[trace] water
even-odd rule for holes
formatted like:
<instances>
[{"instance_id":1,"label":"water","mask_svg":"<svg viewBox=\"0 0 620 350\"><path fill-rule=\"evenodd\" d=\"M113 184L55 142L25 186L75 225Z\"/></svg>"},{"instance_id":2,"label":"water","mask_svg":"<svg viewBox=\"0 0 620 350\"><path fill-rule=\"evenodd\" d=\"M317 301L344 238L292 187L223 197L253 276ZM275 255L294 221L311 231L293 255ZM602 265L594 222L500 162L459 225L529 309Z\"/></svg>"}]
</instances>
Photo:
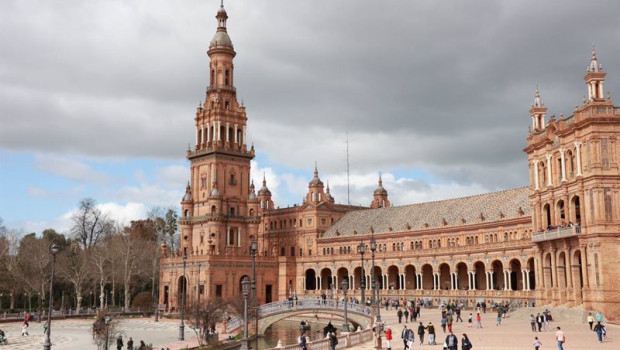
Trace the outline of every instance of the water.
<instances>
[{"instance_id":1,"label":"water","mask_svg":"<svg viewBox=\"0 0 620 350\"><path fill-rule=\"evenodd\" d=\"M297 340L301 333L299 326L300 326L300 322L296 320L283 320L275 323L271 326L271 328L265 331L265 337L259 339L259 349L267 349L275 347L280 339L283 345L297 344ZM311 330L307 331L311 341L321 339L323 338L323 329L330 320L325 320L315 321L309 320L309 324L311 325ZM342 327L342 320L335 320L331 322L339 331Z\"/></svg>"}]
</instances>

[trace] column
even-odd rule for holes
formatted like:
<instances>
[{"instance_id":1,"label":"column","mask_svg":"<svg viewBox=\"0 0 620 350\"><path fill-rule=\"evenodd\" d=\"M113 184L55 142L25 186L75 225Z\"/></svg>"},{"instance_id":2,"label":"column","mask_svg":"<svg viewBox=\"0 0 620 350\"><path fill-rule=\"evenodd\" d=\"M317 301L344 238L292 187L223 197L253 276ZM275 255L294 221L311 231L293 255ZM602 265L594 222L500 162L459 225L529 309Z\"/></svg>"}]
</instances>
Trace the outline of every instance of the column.
<instances>
[{"instance_id":1,"label":"column","mask_svg":"<svg viewBox=\"0 0 620 350\"><path fill-rule=\"evenodd\" d=\"M418 290L422 290L423 288L423 277L422 273L418 273L417 275L419 283L418 284Z\"/></svg>"},{"instance_id":2,"label":"column","mask_svg":"<svg viewBox=\"0 0 620 350\"><path fill-rule=\"evenodd\" d=\"M240 247L241 247L241 230L239 227L237 230L237 246Z\"/></svg>"},{"instance_id":3,"label":"column","mask_svg":"<svg viewBox=\"0 0 620 350\"><path fill-rule=\"evenodd\" d=\"M208 122L206 125L206 142L210 142L211 141L210 130L210 126Z\"/></svg>"},{"instance_id":4,"label":"column","mask_svg":"<svg viewBox=\"0 0 620 350\"><path fill-rule=\"evenodd\" d=\"M587 251L587 246L585 245L581 245L582 268L582 273L583 287L589 287L588 272Z\"/></svg>"},{"instance_id":5,"label":"column","mask_svg":"<svg viewBox=\"0 0 620 350\"><path fill-rule=\"evenodd\" d=\"M243 129L243 133L242 140L244 146L246 143L246 127L244 124Z\"/></svg>"},{"instance_id":6,"label":"column","mask_svg":"<svg viewBox=\"0 0 620 350\"><path fill-rule=\"evenodd\" d=\"M559 150L561 162L561 182L567 181L566 180L566 175L565 158L564 156L565 150L564 148L560 148Z\"/></svg>"},{"instance_id":7,"label":"column","mask_svg":"<svg viewBox=\"0 0 620 350\"><path fill-rule=\"evenodd\" d=\"M215 132L217 135L217 141L221 141L221 121L217 121L217 130Z\"/></svg>"},{"instance_id":8,"label":"column","mask_svg":"<svg viewBox=\"0 0 620 350\"><path fill-rule=\"evenodd\" d=\"M554 248L555 249L551 249L552 255L552 264L551 268L553 272L552 271L553 281L553 287L559 287L558 278L557 262L556 255L556 251L558 251Z\"/></svg>"},{"instance_id":9,"label":"column","mask_svg":"<svg viewBox=\"0 0 620 350\"><path fill-rule=\"evenodd\" d=\"M552 166L551 160L552 156L548 154L546 155L547 163L547 177L548 181L547 182L547 186L551 186L553 185L552 180L551 166Z\"/></svg>"},{"instance_id":10,"label":"column","mask_svg":"<svg viewBox=\"0 0 620 350\"><path fill-rule=\"evenodd\" d=\"M353 292L355 289L355 275L353 274L354 275L349 275L349 284L351 288L350 288Z\"/></svg>"},{"instance_id":11,"label":"column","mask_svg":"<svg viewBox=\"0 0 620 350\"><path fill-rule=\"evenodd\" d=\"M581 163L580 148L581 142L577 141L573 143L574 144L576 148L576 152L577 168L576 176L580 176L582 175L581 170Z\"/></svg>"},{"instance_id":12,"label":"column","mask_svg":"<svg viewBox=\"0 0 620 350\"><path fill-rule=\"evenodd\" d=\"M195 134L196 138L195 136L196 141L195 144L198 145L199 145L199 140L200 142L199 137L199 130L196 130L196 136Z\"/></svg>"},{"instance_id":13,"label":"column","mask_svg":"<svg viewBox=\"0 0 620 350\"><path fill-rule=\"evenodd\" d=\"M234 124L234 143L237 144L238 142L238 124Z\"/></svg>"},{"instance_id":14,"label":"column","mask_svg":"<svg viewBox=\"0 0 620 350\"><path fill-rule=\"evenodd\" d=\"M494 290L494 284L493 275L493 271L487 271L489 278L489 288L490 286L489 290Z\"/></svg>"},{"instance_id":15,"label":"column","mask_svg":"<svg viewBox=\"0 0 620 350\"><path fill-rule=\"evenodd\" d=\"M227 122L226 125L226 142L230 142L230 136L229 129L230 123Z\"/></svg>"},{"instance_id":16,"label":"column","mask_svg":"<svg viewBox=\"0 0 620 350\"><path fill-rule=\"evenodd\" d=\"M535 160L533 161L534 171L534 178L535 190L539 190L540 188L539 183L538 170L538 166L539 160Z\"/></svg>"}]
</instances>

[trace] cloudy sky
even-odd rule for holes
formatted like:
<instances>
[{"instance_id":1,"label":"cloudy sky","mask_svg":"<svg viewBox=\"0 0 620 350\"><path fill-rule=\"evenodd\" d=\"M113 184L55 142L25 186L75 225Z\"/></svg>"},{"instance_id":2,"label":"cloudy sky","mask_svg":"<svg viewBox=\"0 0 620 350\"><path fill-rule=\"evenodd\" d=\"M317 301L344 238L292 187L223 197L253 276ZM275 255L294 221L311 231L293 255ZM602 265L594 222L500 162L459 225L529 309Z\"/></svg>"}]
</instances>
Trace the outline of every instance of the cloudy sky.
<instances>
[{"instance_id":1,"label":"cloudy sky","mask_svg":"<svg viewBox=\"0 0 620 350\"><path fill-rule=\"evenodd\" d=\"M279 207L301 202L316 160L322 180L329 180L337 202L346 202L346 141L348 133L351 171L351 203L369 205L379 170L395 205L453 197L527 185L526 155L522 152L530 119L528 114L537 82L550 114L569 115L586 91L583 78L594 42L600 62L608 73L605 90L620 93L620 1L440 1L226 0L229 33L236 48L235 70L237 93L248 109L248 138L258 149L252 172L258 183L264 172ZM65 1L7 0L0 3L0 215L8 227L34 233L49 227L66 232L72 212L82 198L93 197L106 212L123 222L142 217L153 206L178 206L190 173L184 156L188 143L194 143L193 115L208 82L208 45L215 31L219 0Z\"/></svg>"}]
</instances>

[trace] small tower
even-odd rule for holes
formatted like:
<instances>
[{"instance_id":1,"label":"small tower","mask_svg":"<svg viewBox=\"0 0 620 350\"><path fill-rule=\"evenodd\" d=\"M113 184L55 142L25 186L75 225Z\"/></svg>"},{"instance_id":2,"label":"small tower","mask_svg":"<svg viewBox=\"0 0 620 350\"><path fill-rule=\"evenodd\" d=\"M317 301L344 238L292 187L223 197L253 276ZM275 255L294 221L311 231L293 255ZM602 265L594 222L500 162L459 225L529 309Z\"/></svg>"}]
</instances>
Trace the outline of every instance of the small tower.
<instances>
[{"instance_id":1,"label":"small tower","mask_svg":"<svg viewBox=\"0 0 620 350\"><path fill-rule=\"evenodd\" d=\"M606 74L602 69L602 66L598 62L596 55L595 49L593 44L592 50L592 54L590 63L587 68L587 72L584 77L588 90L588 102L599 102L604 101L604 94L603 85Z\"/></svg>"},{"instance_id":2,"label":"small tower","mask_svg":"<svg viewBox=\"0 0 620 350\"><path fill-rule=\"evenodd\" d=\"M258 192L258 196L259 206L261 211L265 211L270 210L274 208L274 204L271 198L272 195L266 184L266 179L264 174L263 179L263 183L262 187Z\"/></svg>"},{"instance_id":3,"label":"small tower","mask_svg":"<svg viewBox=\"0 0 620 350\"><path fill-rule=\"evenodd\" d=\"M374 191L373 196L373 200L371 204L371 208L391 207L391 203L388 199L388 194L387 190L383 187L382 182L381 174L379 174L378 186L377 187Z\"/></svg>"},{"instance_id":4,"label":"small tower","mask_svg":"<svg viewBox=\"0 0 620 350\"><path fill-rule=\"evenodd\" d=\"M541 100L539 88L537 83L535 96L534 103L530 109L529 112L531 116L532 120L532 129L534 132L542 130L545 128L545 117L547 110L547 108Z\"/></svg>"},{"instance_id":5,"label":"small tower","mask_svg":"<svg viewBox=\"0 0 620 350\"><path fill-rule=\"evenodd\" d=\"M308 188L308 192L306 196L305 203L314 203L312 204L317 205L321 202L325 201L324 184L320 179L318 173L318 169L316 163L315 164L314 175L312 180L309 183Z\"/></svg>"},{"instance_id":6,"label":"small tower","mask_svg":"<svg viewBox=\"0 0 620 350\"><path fill-rule=\"evenodd\" d=\"M185 194L182 199L181 203L182 209L182 216L185 217L189 217L193 216L192 214L193 202L193 198L191 193L191 189L189 181L188 182L186 188Z\"/></svg>"},{"instance_id":7,"label":"small tower","mask_svg":"<svg viewBox=\"0 0 620 350\"><path fill-rule=\"evenodd\" d=\"M257 216L259 209L259 200L255 192L255 187L252 179L250 186L249 187L248 208L248 216Z\"/></svg>"},{"instance_id":8,"label":"small tower","mask_svg":"<svg viewBox=\"0 0 620 350\"><path fill-rule=\"evenodd\" d=\"M334 204L335 201L333 196L332 196L330 192L329 181L327 181L326 190L326 195L325 193L326 199L329 203Z\"/></svg>"}]
</instances>

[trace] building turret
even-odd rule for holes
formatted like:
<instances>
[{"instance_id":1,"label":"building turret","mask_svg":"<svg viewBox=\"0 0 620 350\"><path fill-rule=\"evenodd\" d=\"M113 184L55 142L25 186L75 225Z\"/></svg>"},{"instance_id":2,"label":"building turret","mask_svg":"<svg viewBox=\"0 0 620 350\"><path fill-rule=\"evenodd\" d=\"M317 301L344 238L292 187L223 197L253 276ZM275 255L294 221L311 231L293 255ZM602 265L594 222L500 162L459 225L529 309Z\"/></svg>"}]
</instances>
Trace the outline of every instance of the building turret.
<instances>
[{"instance_id":1,"label":"building turret","mask_svg":"<svg viewBox=\"0 0 620 350\"><path fill-rule=\"evenodd\" d=\"M191 193L191 189L189 181L188 182L186 188L186 190L181 202L182 210L182 216L185 217L189 217L193 216L193 198Z\"/></svg>"},{"instance_id":2,"label":"building turret","mask_svg":"<svg viewBox=\"0 0 620 350\"><path fill-rule=\"evenodd\" d=\"M378 185L373 194L373 201L371 204L371 208L375 208L390 207L391 205L390 201L388 199L388 194L387 190L383 187L382 182L381 173L379 176Z\"/></svg>"},{"instance_id":3,"label":"building turret","mask_svg":"<svg viewBox=\"0 0 620 350\"><path fill-rule=\"evenodd\" d=\"M326 192L326 199L329 203L333 204L335 202L334 198L331 194L330 192L329 181L327 181Z\"/></svg>"},{"instance_id":4,"label":"building turret","mask_svg":"<svg viewBox=\"0 0 620 350\"><path fill-rule=\"evenodd\" d=\"M316 205L326 200L324 190L324 186L323 182L319 178L317 165L315 164L314 174L313 178L309 183L308 188L308 192L305 199L305 203L312 203Z\"/></svg>"},{"instance_id":5,"label":"building turret","mask_svg":"<svg viewBox=\"0 0 620 350\"><path fill-rule=\"evenodd\" d=\"M590 63L587 68L587 72L584 77L588 90L588 102L596 101L597 102L604 101L604 94L603 85L606 74L602 69L602 66L598 62L595 49L593 44L592 50L592 54Z\"/></svg>"},{"instance_id":6,"label":"building turret","mask_svg":"<svg viewBox=\"0 0 620 350\"><path fill-rule=\"evenodd\" d=\"M249 185L248 208L248 216L255 216L258 214L259 210L259 200L255 192L255 187L252 179L250 186Z\"/></svg>"},{"instance_id":7,"label":"building turret","mask_svg":"<svg viewBox=\"0 0 620 350\"><path fill-rule=\"evenodd\" d=\"M273 202L271 198L272 196L271 192L267 187L265 175L264 174L263 180L263 184L261 188L258 192L258 197L260 209L263 211L270 210L274 208L274 206Z\"/></svg>"},{"instance_id":8,"label":"building turret","mask_svg":"<svg viewBox=\"0 0 620 350\"><path fill-rule=\"evenodd\" d=\"M534 132L542 130L545 128L545 117L547 110L547 108L541 100L539 88L537 83L534 101L532 106L529 111L532 119L532 129Z\"/></svg>"}]
</instances>

